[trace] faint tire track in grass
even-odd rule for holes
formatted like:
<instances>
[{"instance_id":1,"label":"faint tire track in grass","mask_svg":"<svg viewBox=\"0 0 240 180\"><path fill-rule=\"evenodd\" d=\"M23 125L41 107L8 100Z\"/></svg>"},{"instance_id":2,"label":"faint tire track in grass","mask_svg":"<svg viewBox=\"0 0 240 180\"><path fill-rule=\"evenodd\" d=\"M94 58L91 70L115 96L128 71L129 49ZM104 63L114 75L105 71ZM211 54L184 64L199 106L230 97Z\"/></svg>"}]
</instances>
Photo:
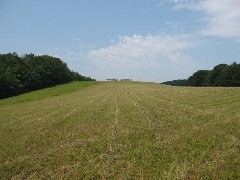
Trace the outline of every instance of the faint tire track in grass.
<instances>
[{"instance_id":1,"label":"faint tire track in grass","mask_svg":"<svg viewBox=\"0 0 240 180\"><path fill-rule=\"evenodd\" d=\"M146 116L153 129L158 129L159 127L158 121L160 121L156 119L148 109L141 104L135 100L133 99L133 95L129 95L134 93L130 91L129 90L126 94L127 99L133 103L134 105L142 114ZM132 93L129 93L130 92ZM135 98L136 100L136 97Z\"/></svg>"},{"instance_id":2,"label":"faint tire track in grass","mask_svg":"<svg viewBox=\"0 0 240 180\"><path fill-rule=\"evenodd\" d=\"M119 118L120 117L118 117L120 113L119 104L118 100L120 95L120 92L118 92L115 98L115 108L114 121L111 126L111 134L109 146L109 152L110 156L114 157L113 158L113 160L116 155L115 142L117 134L116 134Z\"/></svg>"}]
</instances>

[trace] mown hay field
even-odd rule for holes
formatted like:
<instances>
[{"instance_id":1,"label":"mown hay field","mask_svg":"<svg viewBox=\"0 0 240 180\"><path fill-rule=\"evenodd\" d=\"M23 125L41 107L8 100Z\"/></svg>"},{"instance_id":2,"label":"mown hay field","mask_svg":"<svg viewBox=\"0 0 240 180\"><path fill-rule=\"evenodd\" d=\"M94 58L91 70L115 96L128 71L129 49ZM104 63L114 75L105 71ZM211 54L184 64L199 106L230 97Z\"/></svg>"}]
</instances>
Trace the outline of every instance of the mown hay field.
<instances>
[{"instance_id":1,"label":"mown hay field","mask_svg":"<svg viewBox=\"0 0 240 180\"><path fill-rule=\"evenodd\" d=\"M43 97L36 98L41 91L30 93L4 100L0 100L0 179L116 179L240 179L240 88L216 88L171 87L154 83L128 82L99 82L87 87L80 86L82 82L78 82L80 87L76 89L77 83L74 84L74 90L47 96L47 91ZM62 88L53 87L50 91L58 91ZM67 85L71 88L72 84Z\"/></svg>"}]
</instances>

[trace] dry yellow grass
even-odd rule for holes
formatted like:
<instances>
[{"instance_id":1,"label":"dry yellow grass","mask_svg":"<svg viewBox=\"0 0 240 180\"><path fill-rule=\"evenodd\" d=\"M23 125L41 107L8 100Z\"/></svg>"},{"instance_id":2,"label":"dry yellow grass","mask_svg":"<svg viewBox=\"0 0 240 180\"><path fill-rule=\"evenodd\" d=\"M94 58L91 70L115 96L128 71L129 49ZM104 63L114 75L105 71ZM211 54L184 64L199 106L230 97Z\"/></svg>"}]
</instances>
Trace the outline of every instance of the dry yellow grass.
<instances>
[{"instance_id":1,"label":"dry yellow grass","mask_svg":"<svg viewBox=\"0 0 240 180\"><path fill-rule=\"evenodd\" d=\"M173 87L150 83L124 82L106 82L87 87L73 92L51 97L16 103L0 105L0 179L36 179L47 178L60 179L64 178L75 179L176 179L240 179L240 88L207 88Z\"/></svg>"}]
</instances>

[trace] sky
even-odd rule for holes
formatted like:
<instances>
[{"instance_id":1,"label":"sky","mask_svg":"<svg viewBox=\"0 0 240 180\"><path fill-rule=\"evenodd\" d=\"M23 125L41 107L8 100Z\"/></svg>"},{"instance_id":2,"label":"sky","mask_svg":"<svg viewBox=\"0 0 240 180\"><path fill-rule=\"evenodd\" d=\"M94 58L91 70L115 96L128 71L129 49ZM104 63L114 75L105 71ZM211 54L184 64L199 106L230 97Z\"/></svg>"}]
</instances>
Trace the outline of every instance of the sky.
<instances>
[{"instance_id":1,"label":"sky","mask_svg":"<svg viewBox=\"0 0 240 180\"><path fill-rule=\"evenodd\" d=\"M138 81L160 82L177 79L185 79L198 70L210 69L221 63L230 64L234 62L240 63L240 0L40 0L0 0L0 54L15 52L19 55L31 53L38 55L46 54L57 57L66 62L69 68L82 74L100 80L111 78L123 79L128 78Z\"/></svg>"}]
</instances>

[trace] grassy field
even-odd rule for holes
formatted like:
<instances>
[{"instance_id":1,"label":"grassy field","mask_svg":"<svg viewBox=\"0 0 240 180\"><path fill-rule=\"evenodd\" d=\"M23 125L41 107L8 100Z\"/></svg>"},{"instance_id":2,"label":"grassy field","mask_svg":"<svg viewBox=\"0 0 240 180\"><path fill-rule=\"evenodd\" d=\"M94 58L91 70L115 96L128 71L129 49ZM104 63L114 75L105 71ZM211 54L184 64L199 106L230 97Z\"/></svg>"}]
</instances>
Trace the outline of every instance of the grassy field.
<instances>
[{"instance_id":1,"label":"grassy field","mask_svg":"<svg viewBox=\"0 0 240 180\"><path fill-rule=\"evenodd\" d=\"M0 101L0 179L64 179L187 179L240 179L240 88L208 88L174 87L166 86L153 83L117 82L96 83L84 88L80 82L62 86L69 89L58 95L61 86L48 89L45 93L38 91ZM47 91L51 91L53 95Z\"/></svg>"}]
</instances>

